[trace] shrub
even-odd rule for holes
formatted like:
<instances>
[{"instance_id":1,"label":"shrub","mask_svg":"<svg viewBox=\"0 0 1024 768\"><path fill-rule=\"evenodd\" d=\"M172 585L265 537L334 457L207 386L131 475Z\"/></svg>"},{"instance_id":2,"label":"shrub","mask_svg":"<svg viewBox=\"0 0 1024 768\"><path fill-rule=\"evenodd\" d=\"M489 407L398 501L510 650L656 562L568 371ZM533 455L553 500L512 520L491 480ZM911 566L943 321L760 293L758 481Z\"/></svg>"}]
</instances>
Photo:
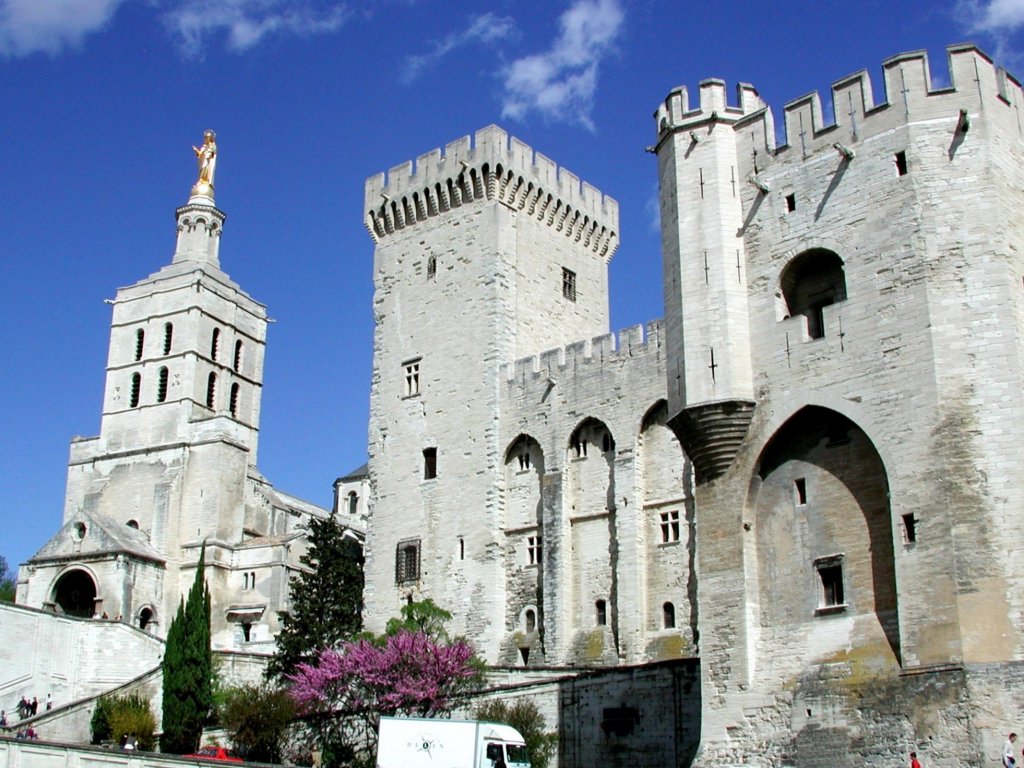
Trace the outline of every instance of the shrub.
<instances>
[{"instance_id":1,"label":"shrub","mask_svg":"<svg viewBox=\"0 0 1024 768\"><path fill-rule=\"evenodd\" d=\"M137 738L137 749L152 751L155 746L154 734L156 726L155 719L148 700L139 694L126 694L128 695L103 697L98 701L90 723L93 744L97 744L108 740L119 744L123 736L133 735Z\"/></svg>"},{"instance_id":2,"label":"shrub","mask_svg":"<svg viewBox=\"0 0 1024 768\"><path fill-rule=\"evenodd\" d=\"M289 728L296 714L296 704L288 692L266 685L248 685L225 689L219 715L221 723L230 734L235 750L245 759L258 762L280 762Z\"/></svg>"},{"instance_id":3,"label":"shrub","mask_svg":"<svg viewBox=\"0 0 1024 768\"><path fill-rule=\"evenodd\" d=\"M545 731L546 725L543 716L535 703L526 699L520 699L510 703L500 699L483 702L476 708L474 716L479 720L506 724L513 727L522 734L528 751L532 768L547 768L557 748L558 738L557 733Z\"/></svg>"}]
</instances>

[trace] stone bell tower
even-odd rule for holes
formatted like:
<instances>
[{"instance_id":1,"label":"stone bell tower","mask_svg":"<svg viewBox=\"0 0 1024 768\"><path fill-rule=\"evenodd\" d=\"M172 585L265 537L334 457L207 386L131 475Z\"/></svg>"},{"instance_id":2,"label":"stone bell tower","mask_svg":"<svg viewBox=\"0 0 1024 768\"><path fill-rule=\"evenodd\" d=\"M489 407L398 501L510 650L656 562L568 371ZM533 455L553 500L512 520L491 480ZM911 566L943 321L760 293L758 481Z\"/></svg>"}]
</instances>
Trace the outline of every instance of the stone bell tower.
<instances>
[{"instance_id":1,"label":"stone bell tower","mask_svg":"<svg viewBox=\"0 0 1024 768\"><path fill-rule=\"evenodd\" d=\"M255 474L267 318L264 306L253 300L219 268L219 244L226 215L214 204L215 135L207 130L203 146L196 149L200 175L186 203L176 210L177 241L171 262L152 275L118 291L114 299L100 436L72 441L63 522L75 556L88 559L90 548L127 550L118 569L120 574L136 555L146 561L146 567L111 581L100 559L88 568L102 612L134 619L144 605L163 634L196 562L202 541L207 540L207 563L216 562L224 547L237 543L245 526L248 475ZM53 593L27 596L29 604L55 602ZM60 533L36 558L59 544ZM55 593L52 583L39 588Z\"/></svg>"}]
</instances>

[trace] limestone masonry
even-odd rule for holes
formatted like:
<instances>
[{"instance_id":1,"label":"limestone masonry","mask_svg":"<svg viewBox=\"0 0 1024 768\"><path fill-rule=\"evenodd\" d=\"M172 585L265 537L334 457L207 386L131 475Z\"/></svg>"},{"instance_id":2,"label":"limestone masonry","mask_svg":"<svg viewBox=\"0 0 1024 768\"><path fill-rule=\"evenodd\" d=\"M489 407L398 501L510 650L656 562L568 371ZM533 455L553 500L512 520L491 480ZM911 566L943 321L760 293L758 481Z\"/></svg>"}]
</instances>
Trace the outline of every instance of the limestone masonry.
<instances>
[{"instance_id":1,"label":"limestone masonry","mask_svg":"<svg viewBox=\"0 0 1024 768\"><path fill-rule=\"evenodd\" d=\"M500 695L536 697L559 722L562 765L892 766L917 749L926 765L993 765L1007 732L1019 725L1016 691L1024 681L1024 561L1013 546L1024 521L1024 467L1016 455L1024 426L1024 132L1021 85L971 45L949 48L950 86L936 89L923 51L886 60L877 92L865 71L834 84L832 123L813 92L784 106L780 146L771 109L744 83L731 103L722 80L674 89L656 109L652 142L660 183L666 317L646 326L609 333L608 266L619 242L618 203L493 125L367 181L363 217L374 246L374 341L368 465L336 481L336 504L359 537L365 512L365 627L377 632L408 600L430 598L455 614L450 631L467 636L506 681ZM327 512L275 491L255 469L266 313L218 268L222 213L201 197L178 210L179 246L172 265L117 294L101 435L72 445L64 529L22 568L17 601L38 608L119 613L162 634L206 540L218 644L271 643L301 546L303 520Z\"/></svg>"}]
</instances>

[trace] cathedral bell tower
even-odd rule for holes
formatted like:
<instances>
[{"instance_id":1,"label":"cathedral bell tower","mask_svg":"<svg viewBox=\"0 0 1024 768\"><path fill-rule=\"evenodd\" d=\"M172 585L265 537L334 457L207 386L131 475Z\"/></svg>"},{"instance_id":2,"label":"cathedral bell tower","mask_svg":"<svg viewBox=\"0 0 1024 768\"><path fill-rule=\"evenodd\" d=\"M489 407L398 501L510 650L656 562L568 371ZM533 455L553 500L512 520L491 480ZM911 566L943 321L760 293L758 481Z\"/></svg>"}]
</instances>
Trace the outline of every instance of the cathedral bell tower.
<instances>
[{"instance_id":1,"label":"cathedral bell tower","mask_svg":"<svg viewBox=\"0 0 1024 768\"><path fill-rule=\"evenodd\" d=\"M214 177L217 154L214 132L206 131L203 145L194 148L200 173L185 205L176 210L177 240L171 263L145 279L118 290L114 300L100 436L72 442L64 515L65 524L83 515L136 529L168 565L163 614L171 612L178 601L177 573L194 565L202 541L208 541L207 559L216 554L217 544L233 545L245 523L247 477L255 472L267 321L265 307L251 298L219 268L219 244L226 216L214 203ZM191 579L190 573L180 572L182 582Z\"/></svg>"}]
</instances>

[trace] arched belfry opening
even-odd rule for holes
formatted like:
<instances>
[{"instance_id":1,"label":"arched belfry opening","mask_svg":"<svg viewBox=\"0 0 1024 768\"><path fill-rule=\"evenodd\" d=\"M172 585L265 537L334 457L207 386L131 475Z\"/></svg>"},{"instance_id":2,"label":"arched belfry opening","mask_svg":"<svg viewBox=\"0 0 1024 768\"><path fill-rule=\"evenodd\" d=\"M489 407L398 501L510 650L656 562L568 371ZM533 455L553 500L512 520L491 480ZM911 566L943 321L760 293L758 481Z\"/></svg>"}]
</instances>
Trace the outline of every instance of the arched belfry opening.
<instances>
[{"instance_id":1,"label":"arched belfry opening","mask_svg":"<svg viewBox=\"0 0 1024 768\"><path fill-rule=\"evenodd\" d=\"M898 602L887 474L882 459L868 435L850 419L828 408L809 406L797 412L775 433L762 451L752 492L757 571L755 592L765 654L771 655L785 637L818 637L813 646L826 655L836 651L828 646L829 621L837 617L852 619L861 637L875 636L879 642L863 644L878 650L877 664L900 663Z\"/></svg>"},{"instance_id":2,"label":"arched belfry opening","mask_svg":"<svg viewBox=\"0 0 1024 768\"><path fill-rule=\"evenodd\" d=\"M67 615L85 618L90 618L94 615L97 590L95 583L89 573L81 569L72 569L61 575L54 586L53 601Z\"/></svg>"},{"instance_id":3,"label":"arched belfry opening","mask_svg":"<svg viewBox=\"0 0 1024 768\"><path fill-rule=\"evenodd\" d=\"M829 249L814 248L800 254L787 265L780 276L780 286L787 316L805 315L807 322L808 333L811 338L820 338L826 334L824 308L845 300L847 296L844 267L841 257Z\"/></svg>"}]
</instances>

